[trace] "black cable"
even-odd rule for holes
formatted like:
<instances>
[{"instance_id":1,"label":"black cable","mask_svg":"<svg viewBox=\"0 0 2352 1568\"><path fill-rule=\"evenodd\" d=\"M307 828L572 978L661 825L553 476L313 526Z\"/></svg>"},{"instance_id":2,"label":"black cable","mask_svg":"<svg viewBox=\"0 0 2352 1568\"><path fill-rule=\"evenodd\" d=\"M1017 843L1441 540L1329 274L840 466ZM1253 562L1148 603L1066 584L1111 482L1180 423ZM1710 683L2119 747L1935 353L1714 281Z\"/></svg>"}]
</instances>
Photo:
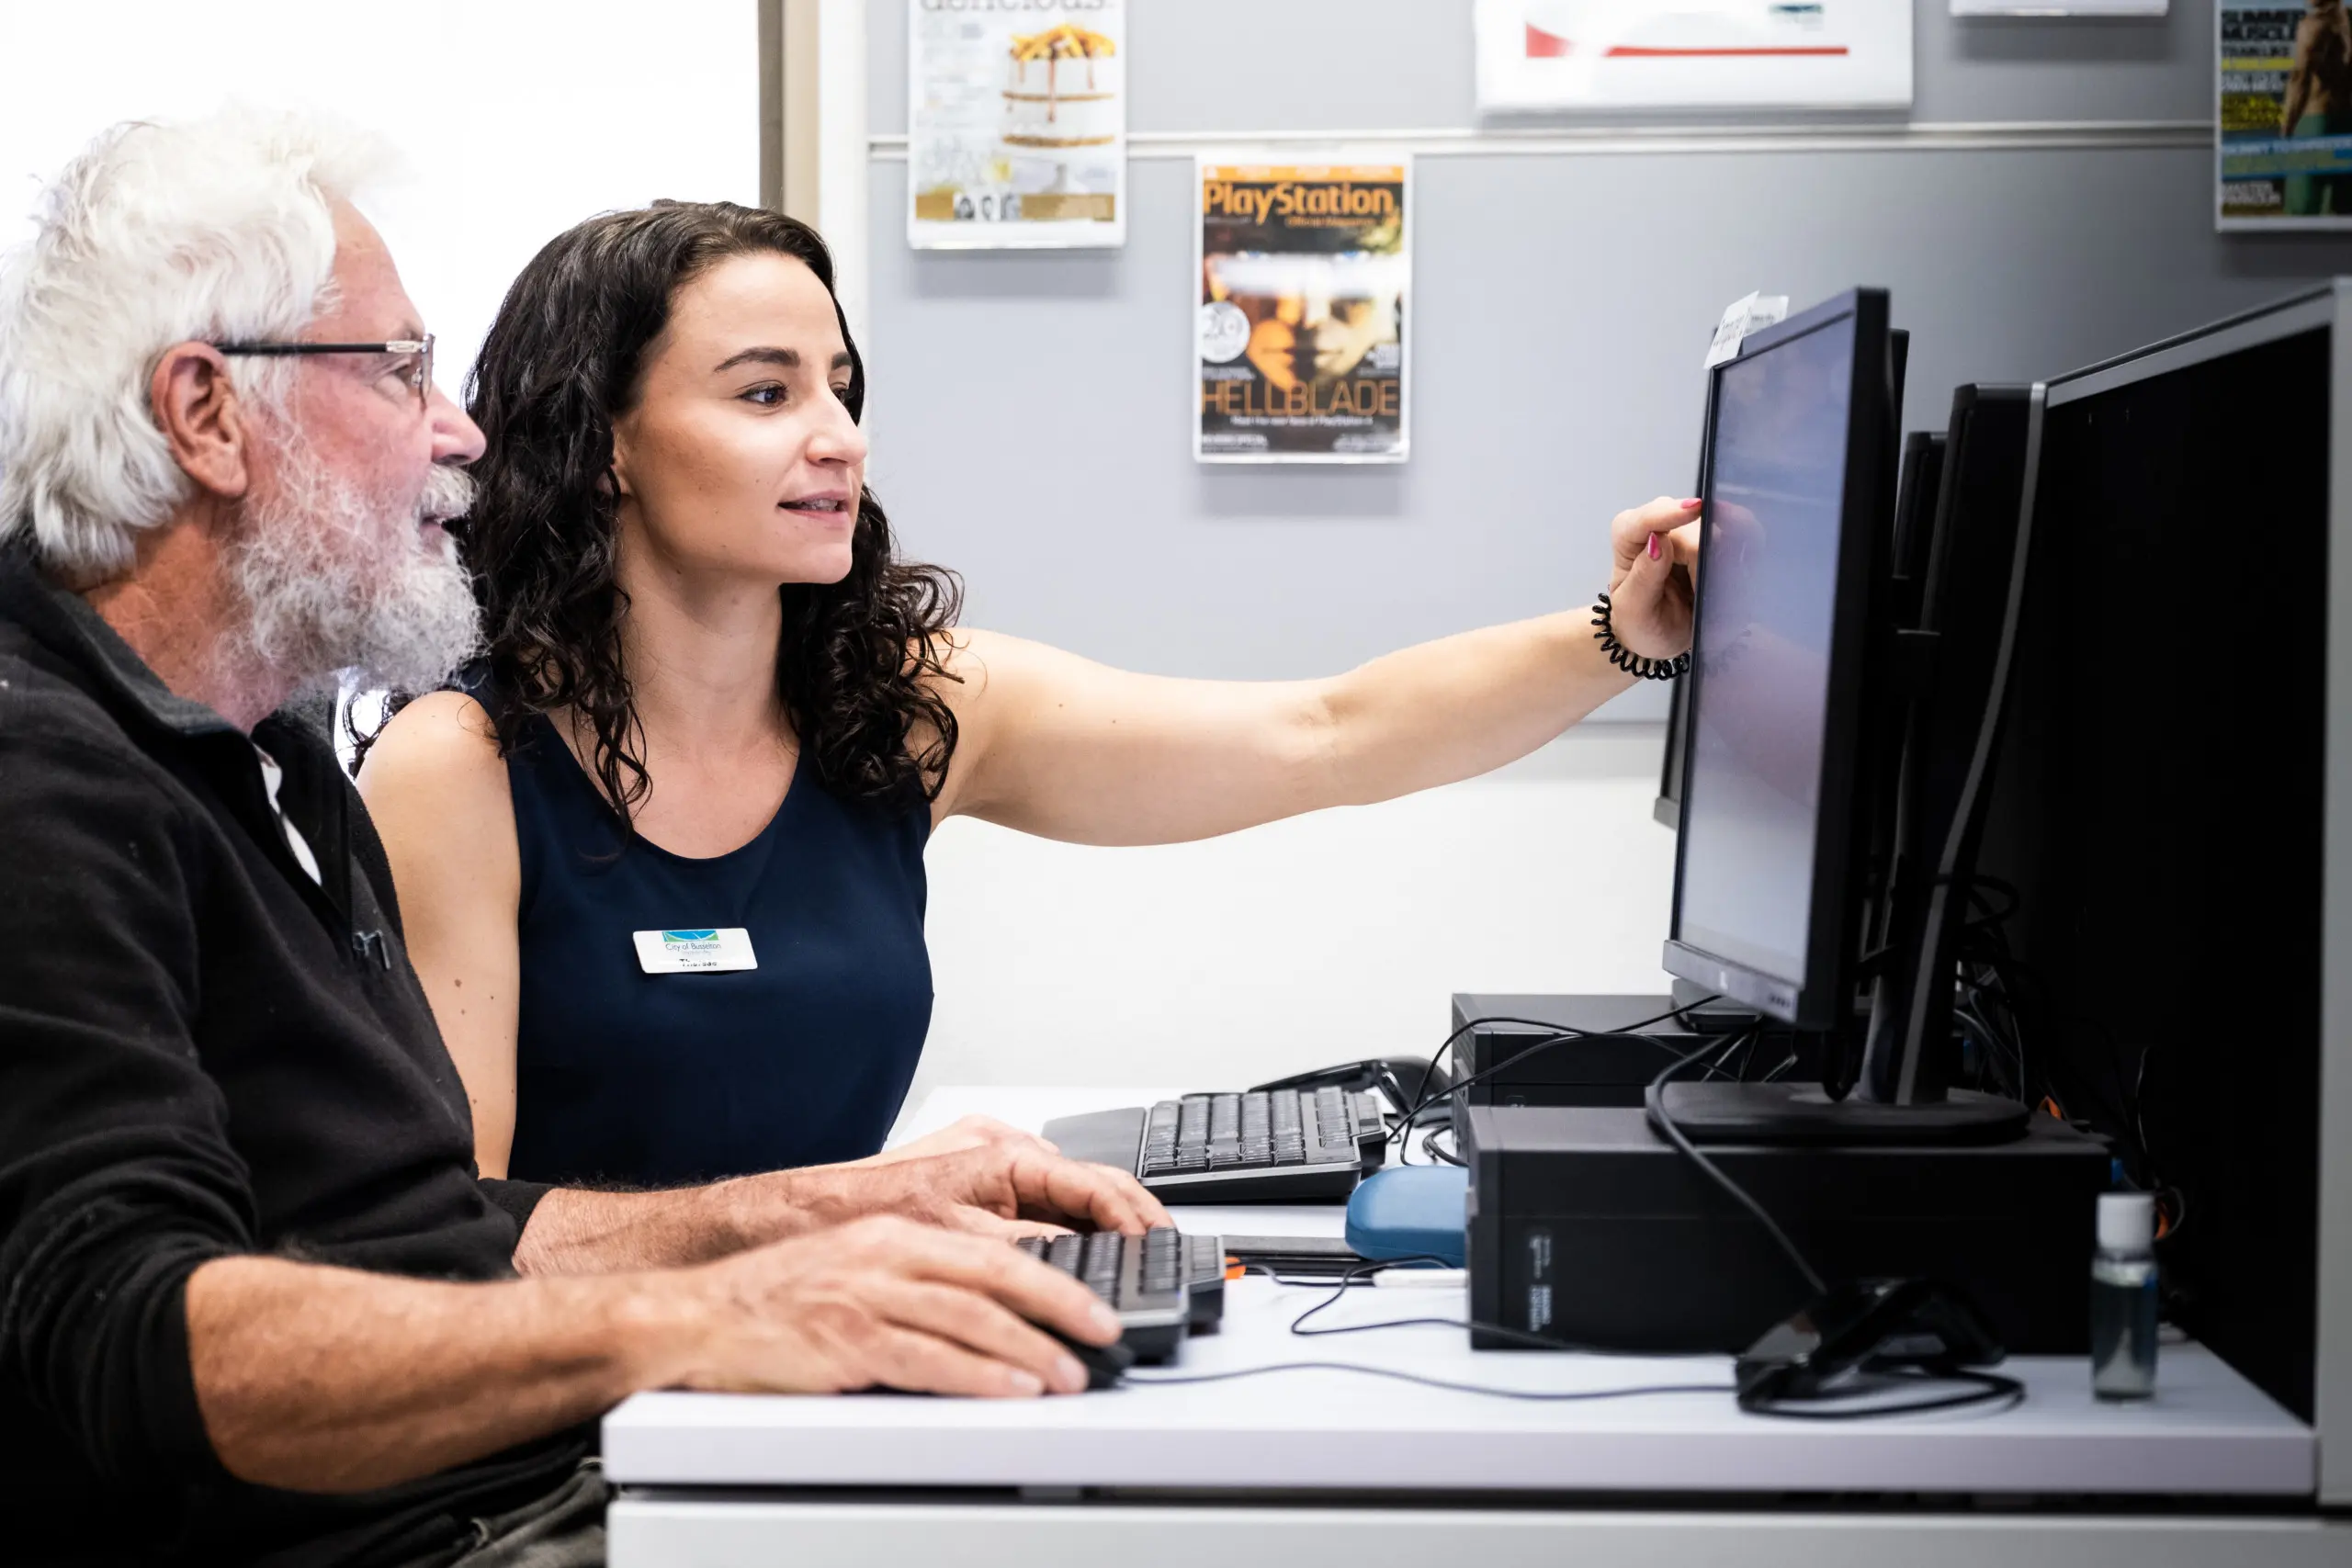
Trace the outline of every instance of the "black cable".
<instances>
[{"instance_id":1,"label":"black cable","mask_svg":"<svg viewBox=\"0 0 2352 1568\"><path fill-rule=\"evenodd\" d=\"M1696 1148L1671 1119L1664 1105L1663 1088L1678 1071L1698 1060L1711 1046L1693 1051L1662 1071L1645 1090L1645 1103L1652 1121L1675 1146L1688 1159L1758 1222L1816 1296L1826 1292L1826 1282L1762 1206Z\"/></svg>"},{"instance_id":2,"label":"black cable","mask_svg":"<svg viewBox=\"0 0 2352 1568\"><path fill-rule=\"evenodd\" d=\"M1492 1024L1504 1023L1532 1027L1545 1032L1558 1027L1549 1022L1499 1015L1491 1015L1470 1020L1459 1026L1442 1041L1425 1066L1421 1077L1409 1098L1417 1103L1417 1111L1405 1115L1402 1125L1409 1125L1411 1114L1416 1114L1419 1109L1435 1101L1429 1095L1429 1087L1440 1063L1453 1054L1454 1046L1461 1037L1476 1029ZM1401 1093L1403 1087L1400 1079L1396 1085Z\"/></svg>"},{"instance_id":3,"label":"black cable","mask_svg":"<svg viewBox=\"0 0 2352 1568\"><path fill-rule=\"evenodd\" d=\"M1508 1015L1487 1015L1464 1021L1442 1041L1425 1066L1420 1079L1411 1094L1416 1107L1407 1117L1440 1101L1462 1085L1454 1085L1432 1097L1428 1089L1440 1062L1455 1054L1454 1048L1463 1035L1487 1025L1505 1024L1538 1030L1547 1038L1521 1047L1509 1060L1515 1062L1529 1050L1545 1048L1566 1040L1594 1034L1611 1035L1622 1031L1586 1031L1543 1021ZM1643 1029L1679 1016L1688 1009L1634 1024L1633 1028ZM1690 1006L1698 1007L1718 998L1711 998Z\"/></svg>"},{"instance_id":4,"label":"black cable","mask_svg":"<svg viewBox=\"0 0 2352 1568\"><path fill-rule=\"evenodd\" d=\"M1438 1126L1430 1129L1421 1141L1422 1153L1433 1161L1462 1168L1466 1164L1457 1152L1451 1149L1441 1149L1435 1146L1436 1140L1442 1135L1449 1135L1453 1130L1449 1127Z\"/></svg>"},{"instance_id":5,"label":"black cable","mask_svg":"<svg viewBox=\"0 0 2352 1568\"><path fill-rule=\"evenodd\" d=\"M2025 1383L1970 1368L1873 1357L1857 1371L1908 1382L1970 1382L1969 1392L1892 1405L1850 1404L1880 1390L1862 1383L1810 1397L1812 1404L1827 1404L1831 1408L1808 1408L1799 1400L1745 1406L1754 1416L1774 1416L1790 1420L1866 1420L1963 1408L2002 1399L2005 1409L2025 1402ZM1582 1345L1506 1325L1449 1316L1399 1316L1372 1324L1335 1324L1329 1328L1307 1328L1307 1321L1383 1270L1415 1265L1453 1266L1453 1259L1430 1253L1412 1253L1403 1258L1372 1258L1332 1279L1284 1279L1260 1264L1247 1269L1285 1286L1331 1289L1331 1292L1291 1320L1291 1332L1306 1341L1338 1333L1370 1333L1377 1328L1461 1328L1545 1349L1565 1349L1589 1357L1651 1359L1651 1353ZM1359 1373L1468 1394L1540 1401L1630 1399L1640 1394L1736 1394L1729 1384L1682 1382L1549 1394L1526 1389L1500 1389L1346 1361L1281 1361L1273 1366L1249 1366L1226 1373L1201 1373L1191 1378L1121 1378L1133 1384L1220 1382L1268 1373Z\"/></svg>"},{"instance_id":6,"label":"black cable","mask_svg":"<svg viewBox=\"0 0 2352 1568\"><path fill-rule=\"evenodd\" d=\"M1351 1372L1447 1391L1523 1401L1567 1403L1683 1393L1724 1394L1736 1393L1728 1383L1650 1385L1580 1391L1529 1391L1461 1382L1373 1365L1319 1361L1271 1364L1220 1372L1175 1376L1138 1376L1131 1372L1123 1375L1121 1385L1159 1386L1209 1383L1274 1373L1310 1371Z\"/></svg>"},{"instance_id":7,"label":"black cable","mask_svg":"<svg viewBox=\"0 0 2352 1568\"><path fill-rule=\"evenodd\" d=\"M1345 1297L1348 1289L1369 1284L1372 1276L1391 1268L1430 1264L1451 1267L1451 1260L1432 1255L1411 1255L1387 1259L1369 1260L1352 1267L1336 1280L1286 1280L1260 1265L1250 1268L1283 1284L1318 1287L1330 1283L1331 1291L1292 1320L1291 1335L1310 1337L1412 1326L1431 1326L1483 1332L1532 1347L1593 1355L1649 1358L1647 1353L1603 1349L1476 1320L1418 1316L1309 1329L1307 1321ZM2025 1386L2017 1380L1968 1369L1902 1363L1875 1359L1863 1364L1862 1371L1914 1382L1962 1382L1975 1385L1970 1392L1894 1405L1877 1404L1811 1409L1792 1401L1750 1406L1751 1413L1794 1419L1838 1420L1871 1419L1969 1406L2002 1399L2012 1406L2026 1398ZM1532 1401L1571 1402L1682 1393L1737 1393L1734 1385L1675 1384L1560 1393L1515 1390L1465 1383L1362 1364L1315 1361L1284 1363L1214 1373L1171 1377L1125 1375L1122 1382L1142 1385L1215 1382L1274 1372L1315 1370L1350 1371L1450 1391ZM1867 1384L1815 1396L1826 1402L1849 1401L1876 1392Z\"/></svg>"},{"instance_id":8,"label":"black cable","mask_svg":"<svg viewBox=\"0 0 2352 1568\"><path fill-rule=\"evenodd\" d=\"M1311 1337L1408 1326L1437 1326L1491 1335L1531 1348L1568 1351L1585 1355L1646 1359L1651 1353L1591 1346L1478 1320L1431 1317L1385 1318L1374 1322L1309 1328L1306 1322L1343 1299L1349 1289L1369 1284L1372 1276L1392 1268L1429 1265L1450 1269L1460 1268L1450 1259L1433 1255L1409 1255L1387 1259L1367 1260L1351 1267L1338 1278L1297 1282L1317 1287L1331 1286L1330 1293L1306 1309L1292 1323L1289 1332L1295 1337Z\"/></svg>"},{"instance_id":9,"label":"black cable","mask_svg":"<svg viewBox=\"0 0 2352 1568\"><path fill-rule=\"evenodd\" d=\"M1311 1328L1305 1326L1307 1321L1343 1299L1348 1289L1370 1285L1371 1276L1390 1268L1412 1265L1434 1265L1448 1269L1459 1269L1452 1260L1431 1255L1413 1255L1388 1259L1368 1260L1350 1268L1341 1277L1275 1281L1308 1288L1332 1287L1329 1293L1294 1318L1289 1332L1298 1337L1314 1337L1410 1326L1447 1327L1507 1339L1526 1348L1556 1350L1594 1357L1654 1359L1659 1352L1590 1345L1473 1318L1410 1317Z\"/></svg>"},{"instance_id":10,"label":"black cable","mask_svg":"<svg viewBox=\"0 0 2352 1568\"><path fill-rule=\"evenodd\" d=\"M1812 1395L1805 1401L1760 1403L1745 1407L1752 1413L1779 1418L1826 1421L1872 1419L1966 1407L2001 1401L2003 1410L2015 1407L2028 1397L2022 1382L1999 1374L1948 1365L1864 1362L1862 1370L1898 1382L1965 1382L1975 1386L1969 1392L1894 1404L1842 1405L1836 1402L1862 1398L1879 1390L1868 1384Z\"/></svg>"},{"instance_id":11,"label":"black cable","mask_svg":"<svg viewBox=\"0 0 2352 1568\"><path fill-rule=\"evenodd\" d=\"M1402 1115L1390 1141L1406 1134L1416 1118L1424 1111L1511 1066L1519 1065L1534 1054L1570 1041L1597 1037L1625 1037L1645 1041L1671 1055L1676 1047L1640 1032L1659 1023L1679 1021L1689 1023L1688 1013L1720 999L1720 995L1713 995L1620 1029L1589 1030L1523 1019L1496 1017L1472 1021L1457 1028L1441 1045L1424 1071L1418 1101ZM1427 1091L1440 1057L1451 1053L1459 1037L1484 1023L1513 1023L1553 1031L1548 1037L1524 1044L1508 1057L1456 1080L1434 1095ZM1711 1039L1705 1050L1713 1051L1719 1043Z\"/></svg>"}]
</instances>

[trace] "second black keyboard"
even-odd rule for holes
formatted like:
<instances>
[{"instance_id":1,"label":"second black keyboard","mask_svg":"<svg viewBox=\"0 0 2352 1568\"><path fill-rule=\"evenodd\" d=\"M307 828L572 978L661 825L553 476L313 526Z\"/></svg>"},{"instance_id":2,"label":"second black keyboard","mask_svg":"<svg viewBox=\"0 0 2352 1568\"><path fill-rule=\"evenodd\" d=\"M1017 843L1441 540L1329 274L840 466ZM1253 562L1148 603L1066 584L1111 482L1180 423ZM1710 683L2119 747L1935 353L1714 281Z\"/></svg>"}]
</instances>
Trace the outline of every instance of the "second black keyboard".
<instances>
[{"instance_id":1,"label":"second black keyboard","mask_svg":"<svg viewBox=\"0 0 2352 1568\"><path fill-rule=\"evenodd\" d=\"M1153 1195L1169 1203L1315 1202L1346 1199L1363 1173L1384 1163L1387 1133L1378 1091L1327 1089L1191 1094L1153 1104L1059 1118L1041 1130L1068 1156L1128 1168Z\"/></svg>"},{"instance_id":2,"label":"second black keyboard","mask_svg":"<svg viewBox=\"0 0 2352 1568\"><path fill-rule=\"evenodd\" d=\"M1018 1239L1016 1247L1083 1282L1120 1315L1123 1342L1139 1361L1168 1359L1189 1332L1215 1328L1222 1314L1225 1255L1218 1236L1184 1235L1170 1228L1156 1228L1138 1237L1110 1232Z\"/></svg>"}]
</instances>

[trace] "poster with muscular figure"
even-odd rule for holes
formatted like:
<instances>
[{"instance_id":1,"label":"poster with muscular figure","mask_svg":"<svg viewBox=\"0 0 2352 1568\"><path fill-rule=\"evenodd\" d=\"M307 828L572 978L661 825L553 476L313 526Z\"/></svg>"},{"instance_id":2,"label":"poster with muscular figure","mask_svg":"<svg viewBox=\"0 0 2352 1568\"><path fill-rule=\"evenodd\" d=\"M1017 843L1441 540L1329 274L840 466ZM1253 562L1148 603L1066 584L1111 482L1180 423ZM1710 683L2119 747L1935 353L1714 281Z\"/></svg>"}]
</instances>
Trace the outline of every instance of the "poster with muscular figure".
<instances>
[{"instance_id":1,"label":"poster with muscular figure","mask_svg":"<svg viewBox=\"0 0 2352 1568\"><path fill-rule=\"evenodd\" d=\"M1409 165L1399 161L1314 164L1203 158L1197 163L1195 457L1204 462L1396 462L1408 457Z\"/></svg>"},{"instance_id":2,"label":"poster with muscular figure","mask_svg":"<svg viewBox=\"0 0 2352 1568\"><path fill-rule=\"evenodd\" d=\"M2340 229L2352 224L2352 21L2344 0L2304 0L2304 4L2246 4L2240 0L2222 0L2217 6L2219 39L2218 226L2224 230Z\"/></svg>"}]
</instances>

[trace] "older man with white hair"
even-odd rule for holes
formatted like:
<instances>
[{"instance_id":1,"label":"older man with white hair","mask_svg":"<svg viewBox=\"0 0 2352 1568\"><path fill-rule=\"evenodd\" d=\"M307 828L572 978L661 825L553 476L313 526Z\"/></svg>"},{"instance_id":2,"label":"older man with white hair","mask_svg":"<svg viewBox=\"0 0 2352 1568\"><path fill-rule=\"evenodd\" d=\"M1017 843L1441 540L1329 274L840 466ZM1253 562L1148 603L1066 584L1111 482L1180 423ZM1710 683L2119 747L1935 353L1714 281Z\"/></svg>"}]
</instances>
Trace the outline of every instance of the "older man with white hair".
<instances>
[{"instance_id":1,"label":"older man with white hair","mask_svg":"<svg viewBox=\"0 0 2352 1568\"><path fill-rule=\"evenodd\" d=\"M409 687L440 680L475 647L474 601L442 524L462 513L481 434L433 384L431 342L379 237L350 203L375 158L368 142L314 124L234 113L181 125L118 127L68 169L0 285L0 1522L10 1562L570 1563L600 1562L602 1499L589 1422L631 1391L657 1386L820 1391L876 1386L1007 1396L1085 1386L1065 1342L1107 1342L1118 1325L1083 1288L1001 1241L1055 1218L1133 1231L1166 1217L1130 1179L1012 1136L923 1159L784 1173L663 1193L596 1193L477 1179L467 1099L405 954L383 852L322 737L277 711L300 688L344 668Z\"/></svg>"}]
</instances>

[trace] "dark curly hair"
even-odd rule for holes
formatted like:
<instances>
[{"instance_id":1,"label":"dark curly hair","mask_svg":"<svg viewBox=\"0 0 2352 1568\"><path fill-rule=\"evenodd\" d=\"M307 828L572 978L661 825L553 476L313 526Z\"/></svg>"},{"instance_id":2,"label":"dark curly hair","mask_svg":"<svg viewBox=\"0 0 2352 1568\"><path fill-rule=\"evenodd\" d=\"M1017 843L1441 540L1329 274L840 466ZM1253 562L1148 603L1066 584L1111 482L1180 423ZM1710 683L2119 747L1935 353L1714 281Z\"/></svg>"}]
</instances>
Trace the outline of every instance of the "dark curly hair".
<instances>
[{"instance_id":1,"label":"dark curly hair","mask_svg":"<svg viewBox=\"0 0 2352 1568\"><path fill-rule=\"evenodd\" d=\"M646 209L604 214L559 235L537 254L508 290L467 385L467 410L487 437L471 511L454 528L484 611L489 680L480 683L503 755L524 744L532 716L571 709L594 734L593 771L605 798L626 824L650 787L619 633L629 601L616 581L618 498L611 479L615 420L634 406L649 349L664 332L678 290L731 255L773 253L797 258L833 293L831 254L816 231L790 217L728 203L658 202ZM897 559L884 512L868 490L860 494L850 572L837 584L785 584L776 687L805 758L832 794L908 808L937 798L957 740L956 719L930 682L947 678L941 648L960 610L961 582L945 570ZM852 363L845 403L854 420L862 416L865 375L836 297L833 303ZM919 752L910 744L919 726L930 733Z\"/></svg>"}]
</instances>

